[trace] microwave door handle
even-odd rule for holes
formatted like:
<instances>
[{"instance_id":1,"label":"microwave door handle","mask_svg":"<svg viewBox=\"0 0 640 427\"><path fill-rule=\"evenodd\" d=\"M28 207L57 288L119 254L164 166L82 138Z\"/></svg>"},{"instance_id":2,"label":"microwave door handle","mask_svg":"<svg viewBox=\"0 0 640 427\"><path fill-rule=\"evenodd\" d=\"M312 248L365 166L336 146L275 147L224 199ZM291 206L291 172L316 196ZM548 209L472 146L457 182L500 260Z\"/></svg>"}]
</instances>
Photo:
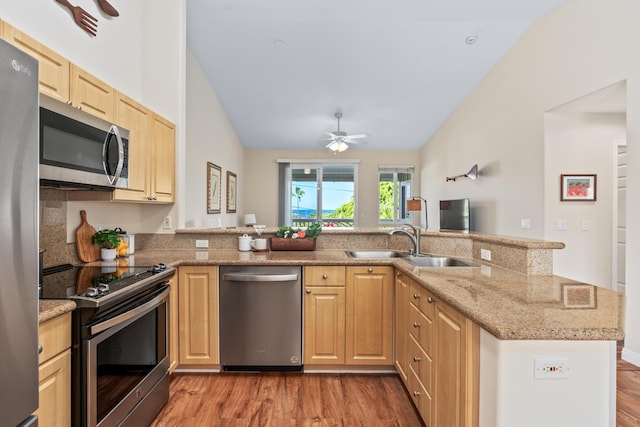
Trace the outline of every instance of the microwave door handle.
<instances>
[{"instance_id":1,"label":"microwave door handle","mask_svg":"<svg viewBox=\"0 0 640 427\"><path fill-rule=\"evenodd\" d=\"M107 134L103 146L103 165L105 173L111 185L115 185L121 174L124 163L124 145L117 126L112 125ZM112 176L110 175L109 164L109 148L114 136L118 146L118 159L115 171Z\"/></svg>"}]
</instances>

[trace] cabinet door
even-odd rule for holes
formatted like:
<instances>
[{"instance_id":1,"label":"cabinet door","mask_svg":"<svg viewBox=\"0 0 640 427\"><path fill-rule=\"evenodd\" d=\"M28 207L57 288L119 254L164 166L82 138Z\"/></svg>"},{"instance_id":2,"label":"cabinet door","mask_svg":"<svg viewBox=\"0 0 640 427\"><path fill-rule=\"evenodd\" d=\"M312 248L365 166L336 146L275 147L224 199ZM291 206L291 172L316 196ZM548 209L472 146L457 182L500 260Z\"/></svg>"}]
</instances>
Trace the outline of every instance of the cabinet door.
<instances>
[{"instance_id":1,"label":"cabinet door","mask_svg":"<svg viewBox=\"0 0 640 427\"><path fill-rule=\"evenodd\" d=\"M119 92L116 92L115 117L114 123L130 131L128 156L129 170L129 185L127 189L116 189L113 196L114 200L135 201L148 201L150 190L150 175L148 171L150 165L149 140L149 131L151 124L151 111L134 100Z\"/></svg>"},{"instance_id":2,"label":"cabinet door","mask_svg":"<svg viewBox=\"0 0 640 427\"><path fill-rule=\"evenodd\" d=\"M169 372L172 373L179 364L179 343L178 339L179 333L179 290L177 281L174 276L169 282L170 287L169 308Z\"/></svg>"},{"instance_id":3,"label":"cabinet door","mask_svg":"<svg viewBox=\"0 0 640 427\"><path fill-rule=\"evenodd\" d=\"M407 340L409 332L408 327L408 311L410 303L409 300L409 286L410 280L400 272L397 272L395 282L395 332L396 336L395 345L395 364L399 374L406 386L407 382Z\"/></svg>"},{"instance_id":4,"label":"cabinet door","mask_svg":"<svg viewBox=\"0 0 640 427\"><path fill-rule=\"evenodd\" d=\"M186 266L179 268L179 365L206 365L219 364L218 339L218 267L200 266Z\"/></svg>"},{"instance_id":5,"label":"cabinet door","mask_svg":"<svg viewBox=\"0 0 640 427\"><path fill-rule=\"evenodd\" d=\"M114 89L110 86L96 77L74 64L71 64L71 86L70 91L71 101L73 106L102 119L111 122L114 118Z\"/></svg>"},{"instance_id":6,"label":"cabinet door","mask_svg":"<svg viewBox=\"0 0 640 427\"><path fill-rule=\"evenodd\" d=\"M2 29L2 37L10 43L14 45L39 61L39 91L44 94L65 103L70 101L70 64L68 60L39 42L5 22Z\"/></svg>"},{"instance_id":7,"label":"cabinet door","mask_svg":"<svg viewBox=\"0 0 640 427\"><path fill-rule=\"evenodd\" d=\"M71 350L68 349L40 365L39 370L39 409L34 413L38 416L39 426L43 427L54 426L58 426L62 427L71 425Z\"/></svg>"},{"instance_id":8,"label":"cabinet door","mask_svg":"<svg viewBox=\"0 0 640 427\"><path fill-rule=\"evenodd\" d=\"M393 267L348 267L346 277L346 364L359 365L393 365Z\"/></svg>"},{"instance_id":9,"label":"cabinet door","mask_svg":"<svg viewBox=\"0 0 640 427\"><path fill-rule=\"evenodd\" d=\"M461 313L440 301L435 304L434 326L435 340L433 360L434 364L434 400L433 423L437 426L447 427L476 426L478 421L478 398L479 358L477 349L479 348L479 328Z\"/></svg>"},{"instance_id":10,"label":"cabinet door","mask_svg":"<svg viewBox=\"0 0 640 427\"><path fill-rule=\"evenodd\" d=\"M306 287L304 305L304 364L344 364L345 360L345 287Z\"/></svg>"},{"instance_id":11,"label":"cabinet door","mask_svg":"<svg viewBox=\"0 0 640 427\"><path fill-rule=\"evenodd\" d=\"M151 179L151 190L150 195L153 201L170 203L174 202L175 162L175 125L157 114L153 114L152 118L151 145L151 165L150 169Z\"/></svg>"}]
</instances>

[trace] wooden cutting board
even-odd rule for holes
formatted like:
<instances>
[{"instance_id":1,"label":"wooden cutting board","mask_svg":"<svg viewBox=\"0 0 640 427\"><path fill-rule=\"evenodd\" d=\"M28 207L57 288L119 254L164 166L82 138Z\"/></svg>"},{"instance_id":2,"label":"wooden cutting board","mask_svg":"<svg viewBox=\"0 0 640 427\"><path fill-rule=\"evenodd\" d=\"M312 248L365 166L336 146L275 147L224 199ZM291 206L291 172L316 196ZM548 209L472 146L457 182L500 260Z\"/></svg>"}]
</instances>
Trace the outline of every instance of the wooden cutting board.
<instances>
[{"instance_id":1,"label":"wooden cutting board","mask_svg":"<svg viewBox=\"0 0 640 427\"><path fill-rule=\"evenodd\" d=\"M79 259L84 262L92 262L100 259L100 249L98 245L92 243L91 239L96 230L87 222L86 215L86 211L82 210L80 211L81 221L81 225L76 230L76 246Z\"/></svg>"}]
</instances>

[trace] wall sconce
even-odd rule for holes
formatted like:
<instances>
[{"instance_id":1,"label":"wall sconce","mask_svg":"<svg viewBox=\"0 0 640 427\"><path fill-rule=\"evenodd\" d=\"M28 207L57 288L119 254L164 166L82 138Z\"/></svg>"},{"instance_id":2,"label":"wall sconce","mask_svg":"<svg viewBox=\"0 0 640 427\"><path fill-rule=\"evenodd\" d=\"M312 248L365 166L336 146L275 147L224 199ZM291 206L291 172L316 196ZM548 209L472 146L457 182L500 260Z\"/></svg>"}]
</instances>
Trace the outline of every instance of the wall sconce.
<instances>
[{"instance_id":1,"label":"wall sconce","mask_svg":"<svg viewBox=\"0 0 640 427\"><path fill-rule=\"evenodd\" d=\"M454 181L458 178L468 178L472 180L476 180L478 173L478 167L476 163L469 171L468 173L451 177L446 177L446 182L453 181Z\"/></svg>"},{"instance_id":2,"label":"wall sconce","mask_svg":"<svg viewBox=\"0 0 640 427\"><path fill-rule=\"evenodd\" d=\"M424 201L425 211L425 230L429 229L428 228L427 200L419 196L411 196L411 199L406 199L406 207L408 211L422 211L420 200Z\"/></svg>"}]
</instances>

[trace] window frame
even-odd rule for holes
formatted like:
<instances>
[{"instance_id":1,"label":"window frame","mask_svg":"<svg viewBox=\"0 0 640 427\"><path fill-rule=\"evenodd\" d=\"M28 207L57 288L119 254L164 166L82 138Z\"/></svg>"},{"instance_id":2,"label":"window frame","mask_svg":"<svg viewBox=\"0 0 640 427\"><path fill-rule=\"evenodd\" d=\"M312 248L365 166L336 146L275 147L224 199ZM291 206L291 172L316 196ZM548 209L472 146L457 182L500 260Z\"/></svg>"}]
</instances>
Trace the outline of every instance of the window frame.
<instances>
[{"instance_id":1,"label":"window frame","mask_svg":"<svg viewBox=\"0 0 640 427\"><path fill-rule=\"evenodd\" d=\"M409 213L407 218L399 218L399 212L406 212L406 199L411 198L414 191L415 173L415 166L411 165L379 165L378 170L378 200L380 200L381 192L380 193L381 175L382 173L393 174L392 189L393 187L393 218L389 220L381 219L381 214L380 203L378 203L378 224L382 226L399 225L413 222L413 214ZM408 186L409 188L408 192L395 190L398 185L400 190L407 187L407 185L398 184L405 181L399 181L398 175L402 173L411 175ZM403 197L403 193L407 194Z\"/></svg>"},{"instance_id":2,"label":"window frame","mask_svg":"<svg viewBox=\"0 0 640 427\"><path fill-rule=\"evenodd\" d=\"M342 229L348 229L357 228L358 224L358 162L351 161L347 162L318 161L298 160L300 161L293 160L289 161L278 161L280 164L280 181L279 212L278 216L281 224L286 225L293 226L292 209L293 198L292 185L292 169L317 169L316 185L318 185L317 196L317 217L312 220L323 225L326 221L322 216L322 186L325 167L353 167L354 205L353 225L350 227L338 227Z\"/></svg>"}]
</instances>

